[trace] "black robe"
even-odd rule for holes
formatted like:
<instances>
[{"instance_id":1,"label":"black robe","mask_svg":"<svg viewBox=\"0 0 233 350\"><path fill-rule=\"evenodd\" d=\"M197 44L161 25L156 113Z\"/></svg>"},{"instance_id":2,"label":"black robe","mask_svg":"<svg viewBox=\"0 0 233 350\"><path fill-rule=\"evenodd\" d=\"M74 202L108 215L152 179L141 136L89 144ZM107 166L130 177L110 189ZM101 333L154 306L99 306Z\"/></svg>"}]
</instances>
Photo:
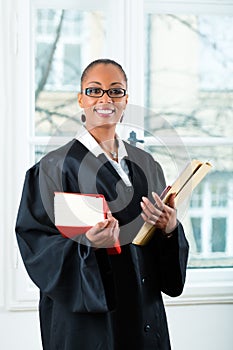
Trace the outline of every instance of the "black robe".
<instances>
[{"instance_id":1,"label":"black robe","mask_svg":"<svg viewBox=\"0 0 233 350\"><path fill-rule=\"evenodd\" d=\"M142 196L148 196L152 201L151 192L161 193L165 186L164 176L160 165L147 153L142 150L125 143L128 154L126 160L129 170L132 187L127 187L104 155L96 157L78 141L74 139L66 145L46 155L42 160L27 171L25 182L16 225L17 238L21 254L28 274L40 290L39 310L43 350L129 350L170 350L170 344L166 318L161 292L174 297L181 294L184 286L188 253L188 244L180 222L170 238L166 238L158 229L147 246L136 246L130 243L142 224L140 201ZM100 193L104 195L113 214L119 221L121 229L120 236L123 251L118 255L109 255L106 248L96 249L84 244L85 235L81 235L79 242L62 237L54 225L53 206L54 191L86 193Z\"/></svg>"}]
</instances>

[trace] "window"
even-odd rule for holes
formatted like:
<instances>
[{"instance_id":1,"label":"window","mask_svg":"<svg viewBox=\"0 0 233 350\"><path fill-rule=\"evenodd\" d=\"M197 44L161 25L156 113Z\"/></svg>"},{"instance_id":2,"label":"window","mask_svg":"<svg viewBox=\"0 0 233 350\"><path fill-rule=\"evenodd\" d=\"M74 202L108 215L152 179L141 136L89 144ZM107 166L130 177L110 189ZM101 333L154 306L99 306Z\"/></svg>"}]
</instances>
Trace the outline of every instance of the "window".
<instances>
[{"instance_id":1,"label":"window","mask_svg":"<svg viewBox=\"0 0 233 350\"><path fill-rule=\"evenodd\" d=\"M163 158L168 182L174 180L180 170L190 158L197 158L204 161L210 161L213 165L213 169L202 184L194 191L191 200L181 212L191 248L189 263L189 267L217 267L233 266L232 225L232 215L233 199L232 192L233 160L232 156L233 146L232 138L233 134L232 109L233 87L233 66L232 62L233 54L232 46L233 34L229 29L233 24L233 15L203 14L180 14L176 12L171 14L157 13L152 11L145 14L145 44L147 67L145 78L145 96L146 106L152 111L145 120L145 131L149 130L153 138L175 135L176 141L171 145L165 144L162 148L161 144L152 146L149 138L146 145L153 153L155 158ZM188 215L182 215L185 208ZM170 126L165 129L164 124Z\"/></svg>"},{"instance_id":2,"label":"window","mask_svg":"<svg viewBox=\"0 0 233 350\"><path fill-rule=\"evenodd\" d=\"M46 153L69 140L76 132L80 119L77 101L78 84L81 72L88 62L100 56L110 57L120 62L128 74L130 97L127 116L130 130L122 132L127 140L130 131L137 131L137 137L145 140L144 147L151 151L163 166L168 184L172 181L190 158L198 158L211 161L214 166L213 171L194 192L190 200L178 214L185 225L191 247L186 289L181 298L171 301L171 303L196 303L209 301L232 302L232 294L233 218L232 152L233 148L232 133L232 27L233 6L226 1L204 1L188 0L184 2L144 0L95 1L55 0L23 0L14 7L14 16L9 5L8 20L12 23L9 43L4 46L7 68L3 73L5 84L1 81L7 102L9 97L14 102L5 108L11 117L4 120L8 133L3 133L4 147L10 151L3 176L3 204L5 235L9 268L7 278L9 305L12 309L25 308L35 308L37 294L26 274L21 261L16 254L12 263L12 246L18 253L14 238L14 224L26 169Z\"/></svg>"},{"instance_id":3,"label":"window","mask_svg":"<svg viewBox=\"0 0 233 350\"><path fill-rule=\"evenodd\" d=\"M229 180L229 174L217 174L213 172L213 173L209 175L209 179L203 182L194 193L190 202L189 213L193 238L192 251L192 258L190 262L190 266L195 267L200 266L204 262L205 266L232 266L233 262L233 249L231 235L231 214L232 196L231 194L232 180Z\"/></svg>"},{"instance_id":4,"label":"window","mask_svg":"<svg viewBox=\"0 0 233 350\"><path fill-rule=\"evenodd\" d=\"M14 234L15 216L17 212L26 170L46 153L64 143L75 135L80 124L80 118L77 100L77 93L79 89L80 74L86 64L92 60L101 56L113 56L115 43L108 45L110 30L106 31L109 18L108 14L111 9L109 2L103 0L100 4L92 0L79 3L73 0L62 1L23 0L20 8L15 7L15 13L9 12L9 17L13 23L10 44L11 54L8 59L9 69L5 72L12 82L12 87L6 83L7 91L7 97L15 101L10 108L11 118L6 121L11 137L5 139L5 147L12 150L12 161L7 161L11 168L7 173L18 174L17 178L4 177L5 187L12 190L12 195L5 194L10 208L7 212L6 225L10 232L7 241L9 249L9 264L9 273L7 277L7 283L10 293L6 293L8 306L13 310L18 309L34 309L37 304L38 291L27 275L20 256ZM10 147L14 138L14 146ZM121 29L116 35L121 35ZM14 250L15 255L11 256Z\"/></svg>"},{"instance_id":5,"label":"window","mask_svg":"<svg viewBox=\"0 0 233 350\"><path fill-rule=\"evenodd\" d=\"M232 41L232 32L230 28L232 27L232 15L227 15L223 16L215 15L210 16L202 15L197 18L197 27L202 38L199 44L199 57L200 61L199 74L200 89L204 91L217 91L215 92L233 91L233 79L232 75L227 73L233 70L233 65L232 58L233 54Z\"/></svg>"},{"instance_id":6,"label":"window","mask_svg":"<svg viewBox=\"0 0 233 350\"><path fill-rule=\"evenodd\" d=\"M34 58L35 64L34 68L35 82L35 115L31 131L32 147L33 149L31 153L32 157L37 160L51 149L58 147L63 137L74 136L77 129L80 125L80 116L78 113L79 109L77 101L77 94L80 88L79 84L82 68L91 57L100 57L104 56L105 39L105 14L100 11L86 11L72 10L42 9L38 8L32 13L32 17L34 25L34 45L35 49ZM56 136L61 136L59 143L53 139Z\"/></svg>"}]
</instances>

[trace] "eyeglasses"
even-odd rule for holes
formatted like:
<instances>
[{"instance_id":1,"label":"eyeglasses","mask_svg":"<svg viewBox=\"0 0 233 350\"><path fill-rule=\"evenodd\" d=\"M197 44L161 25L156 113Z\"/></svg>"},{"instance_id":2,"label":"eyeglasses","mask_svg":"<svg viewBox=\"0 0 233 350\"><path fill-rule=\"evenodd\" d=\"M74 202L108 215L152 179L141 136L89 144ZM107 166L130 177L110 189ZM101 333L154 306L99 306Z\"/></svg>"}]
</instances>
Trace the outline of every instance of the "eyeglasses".
<instances>
[{"instance_id":1,"label":"eyeglasses","mask_svg":"<svg viewBox=\"0 0 233 350\"><path fill-rule=\"evenodd\" d=\"M125 96L126 94L126 90L121 88L113 88L106 90L104 90L100 88L86 88L84 91L86 95L90 97L99 98L103 96L105 92L111 98L121 98Z\"/></svg>"}]
</instances>

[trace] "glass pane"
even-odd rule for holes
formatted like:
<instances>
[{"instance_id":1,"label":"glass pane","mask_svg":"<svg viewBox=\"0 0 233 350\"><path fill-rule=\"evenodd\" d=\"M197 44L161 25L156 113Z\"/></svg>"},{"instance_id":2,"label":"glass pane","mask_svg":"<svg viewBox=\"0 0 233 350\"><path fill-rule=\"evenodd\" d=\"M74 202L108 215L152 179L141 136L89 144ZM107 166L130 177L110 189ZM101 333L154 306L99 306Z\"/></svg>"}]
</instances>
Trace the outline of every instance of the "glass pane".
<instances>
[{"instance_id":1,"label":"glass pane","mask_svg":"<svg viewBox=\"0 0 233 350\"><path fill-rule=\"evenodd\" d=\"M228 194L227 196L228 191L227 187L228 187L224 180L219 180L217 181L212 183L211 185L211 189L210 189L212 194L211 199L213 208L214 207L227 207L228 203Z\"/></svg>"},{"instance_id":2,"label":"glass pane","mask_svg":"<svg viewBox=\"0 0 233 350\"><path fill-rule=\"evenodd\" d=\"M226 226L227 218L213 218L212 221L212 251L215 252L224 252L226 248Z\"/></svg>"},{"instance_id":3,"label":"glass pane","mask_svg":"<svg viewBox=\"0 0 233 350\"><path fill-rule=\"evenodd\" d=\"M77 101L77 94L80 88L79 85L81 72L86 65L92 60L98 57L103 57L105 50L105 17L103 13L96 11L90 12L71 10L37 9L34 15L35 33L35 117L33 121L32 136L50 136L54 135L65 136L74 136L80 123L80 110Z\"/></svg>"},{"instance_id":4,"label":"glass pane","mask_svg":"<svg viewBox=\"0 0 233 350\"><path fill-rule=\"evenodd\" d=\"M195 15L170 15L146 14L145 29L147 68L145 79L145 99L147 107L153 112L148 114L145 119L146 137L148 129L154 136L166 134L167 130L163 125L170 125L185 144L187 153L184 155L184 147L170 147L169 153L159 147L150 147L150 141L147 146L163 165L168 182L177 177L179 167L173 164L181 164L193 158L211 162L213 166L212 170L202 183L195 189L190 200L177 212L184 225L190 245L190 252L189 267L198 267L233 266L233 224L232 220L233 198L233 146L232 142L233 130L232 105L233 95L233 33L231 29L233 25L233 16ZM190 146L193 139L197 146ZM158 119L164 120L164 124L158 123Z\"/></svg>"},{"instance_id":5,"label":"glass pane","mask_svg":"<svg viewBox=\"0 0 233 350\"><path fill-rule=\"evenodd\" d=\"M190 200L190 207L193 208L199 208L203 206L203 193L204 187L203 182L199 184L199 185L195 190L192 195L191 199Z\"/></svg>"},{"instance_id":6,"label":"glass pane","mask_svg":"<svg viewBox=\"0 0 233 350\"><path fill-rule=\"evenodd\" d=\"M199 47L200 70L199 72L200 88L207 91L233 91L233 76L228 72L233 70L233 63L232 59L233 55L232 39L233 37L232 30L233 18L226 16L222 17L216 16L200 16L197 20L197 27L199 32L202 37L199 44L200 48Z\"/></svg>"},{"instance_id":7,"label":"glass pane","mask_svg":"<svg viewBox=\"0 0 233 350\"><path fill-rule=\"evenodd\" d=\"M180 136L227 137L233 137L232 103L233 97L233 30L233 16L221 16L169 15L163 15L147 14L146 18L145 35L147 64L145 65L147 70L145 76L145 95L146 107L153 109L155 113L145 119L145 128L151 132L155 131L157 116L164 117L176 130Z\"/></svg>"},{"instance_id":8,"label":"glass pane","mask_svg":"<svg viewBox=\"0 0 233 350\"><path fill-rule=\"evenodd\" d=\"M35 160L35 163L39 161L40 161L41 158L49 152L50 152L56 149L61 145L58 144L53 146L48 144L49 145L41 145L37 144L39 145L35 145L35 147L33 147L33 152Z\"/></svg>"},{"instance_id":9,"label":"glass pane","mask_svg":"<svg viewBox=\"0 0 233 350\"><path fill-rule=\"evenodd\" d=\"M194 236L194 241L196 245L196 252L199 253L202 251L202 247L201 230L201 218L197 218L193 217L191 220L192 228Z\"/></svg>"},{"instance_id":10,"label":"glass pane","mask_svg":"<svg viewBox=\"0 0 233 350\"><path fill-rule=\"evenodd\" d=\"M212 267L216 266L220 267L233 266L233 228L232 224L233 196L233 146L208 146L196 147L186 146L187 152L190 158L194 158L208 160L214 165L211 171L193 192L191 197L177 209L178 219L183 223L190 246L189 267ZM184 166L185 161L188 162L188 158L184 159L184 149L181 147L167 146L169 145L157 146L146 145L145 148L150 151L155 159L159 161L164 170L167 184L172 184Z\"/></svg>"}]
</instances>

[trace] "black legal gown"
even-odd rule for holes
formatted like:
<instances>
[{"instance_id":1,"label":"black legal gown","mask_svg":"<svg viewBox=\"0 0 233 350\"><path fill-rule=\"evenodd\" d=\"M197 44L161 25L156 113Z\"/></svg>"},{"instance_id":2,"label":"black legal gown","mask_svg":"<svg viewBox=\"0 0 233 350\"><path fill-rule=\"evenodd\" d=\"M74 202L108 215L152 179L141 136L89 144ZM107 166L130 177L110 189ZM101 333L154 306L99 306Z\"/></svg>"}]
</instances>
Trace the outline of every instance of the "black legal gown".
<instances>
[{"instance_id":1,"label":"black legal gown","mask_svg":"<svg viewBox=\"0 0 233 350\"><path fill-rule=\"evenodd\" d=\"M188 244L180 222L170 238L166 238L158 229L147 246L136 246L130 243L142 224L140 201L143 195L152 200L151 191L161 193L165 186L164 176L161 166L145 151L125 143L128 154L126 158L132 186L128 188L103 154L96 158L84 145L74 138L66 145L48 154L39 162L27 171L16 226L17 240L25 266L30 277L40 290L39 310L43 350L166 350L171 349L165 312L161 292L173 297L180 295L184 286L188 252ZM111 256L106 248L96 249L86 244L84 235L80 235L77 241L62 237L54 224L53 203L55 191L61 191L79 193L98 193L104 195L114 217L119 220L122 249L121 254Z\"/></svg>"}]
</instances>

